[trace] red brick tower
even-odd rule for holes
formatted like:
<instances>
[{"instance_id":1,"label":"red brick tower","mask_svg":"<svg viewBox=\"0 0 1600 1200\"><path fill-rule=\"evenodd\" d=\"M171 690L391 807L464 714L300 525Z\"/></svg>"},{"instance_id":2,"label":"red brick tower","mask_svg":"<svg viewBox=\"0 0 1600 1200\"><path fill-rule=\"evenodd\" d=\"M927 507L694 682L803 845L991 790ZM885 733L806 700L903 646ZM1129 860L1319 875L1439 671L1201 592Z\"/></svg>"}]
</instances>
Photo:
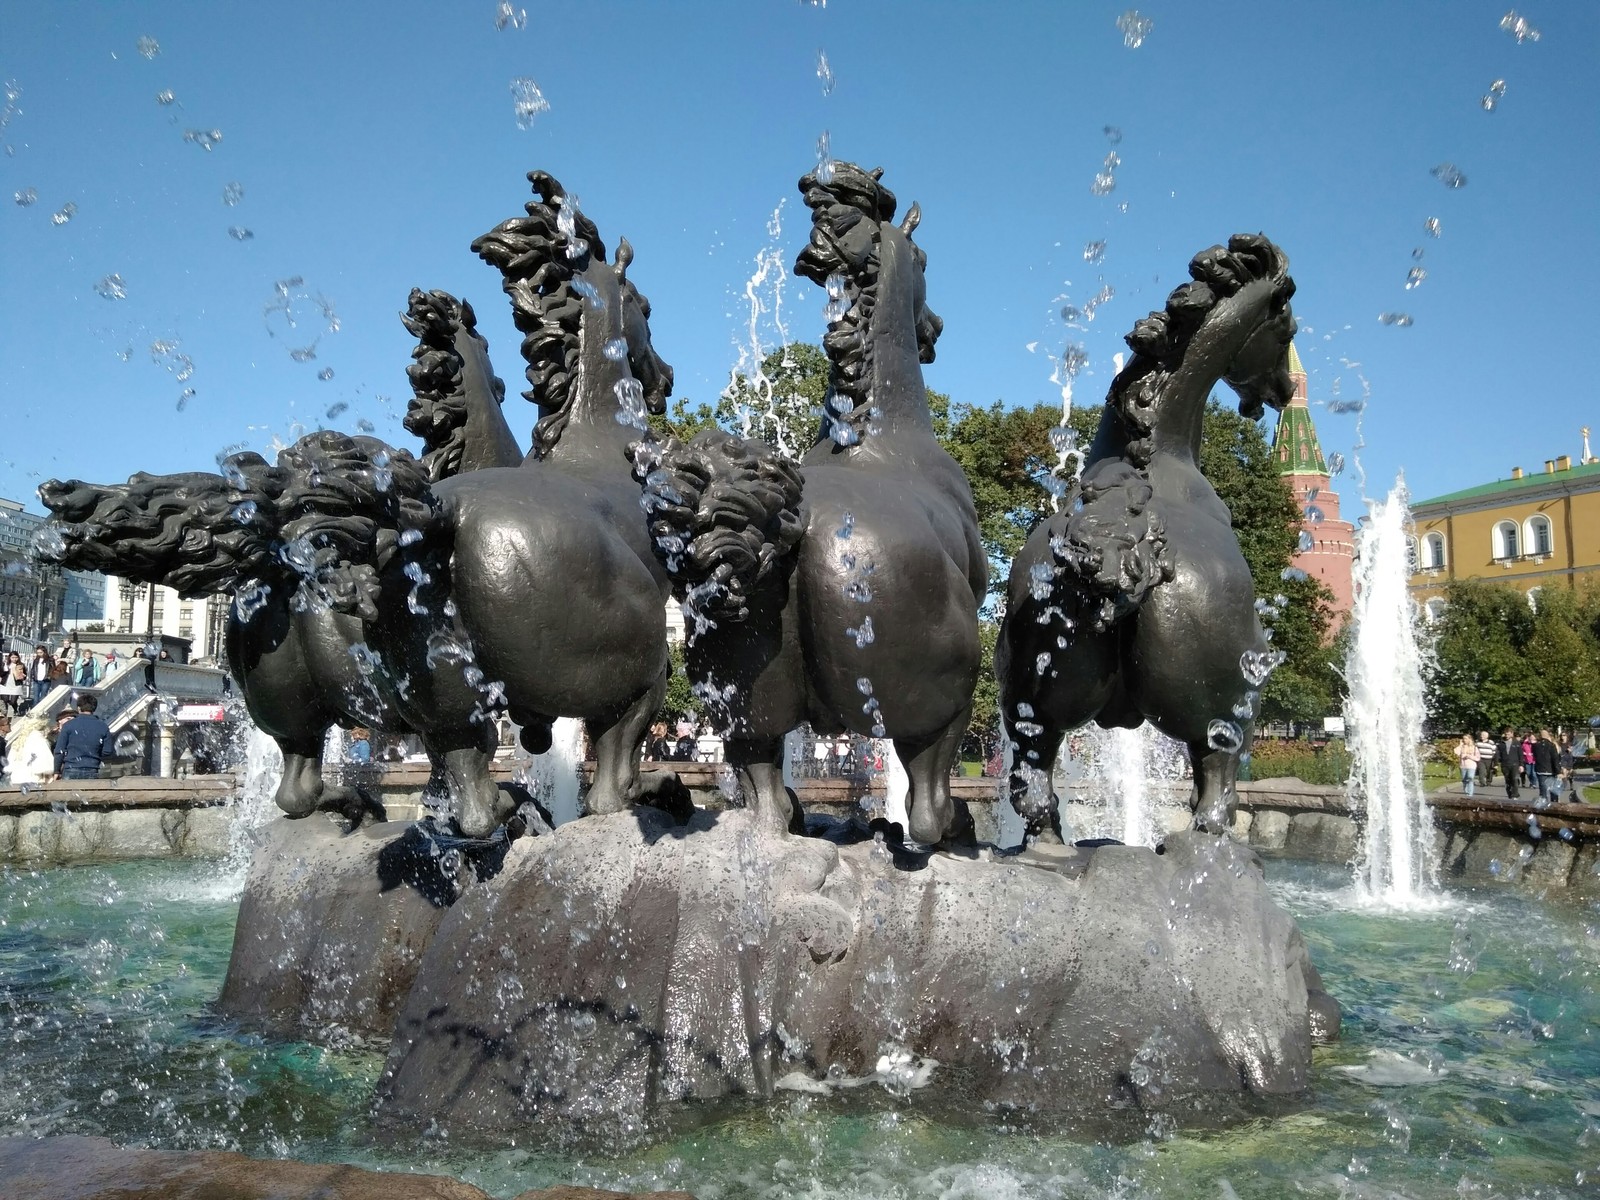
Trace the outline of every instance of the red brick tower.
<instances>
[{"instance_id":1,"label":"red brick tower","mask_svg":"<svg viewBox=\"0 0 1600 1200\"><path fill-rule=\"evenodd\" d=\"M1291 563L1324 584L1334 596L1332 631L1338 631L1351 609L1353 596L1352 568L1354 559L1353 526L1340 518L1339 496L1330 489L1331 479L1310 414L1307 397L1307 375L1292 344L1289 351L1290 371L1296 389L1293 401L1280 414L1272 447L1279 471L1289 485L1304 516L1300 546Z\"/></svg>"}]
</instances>

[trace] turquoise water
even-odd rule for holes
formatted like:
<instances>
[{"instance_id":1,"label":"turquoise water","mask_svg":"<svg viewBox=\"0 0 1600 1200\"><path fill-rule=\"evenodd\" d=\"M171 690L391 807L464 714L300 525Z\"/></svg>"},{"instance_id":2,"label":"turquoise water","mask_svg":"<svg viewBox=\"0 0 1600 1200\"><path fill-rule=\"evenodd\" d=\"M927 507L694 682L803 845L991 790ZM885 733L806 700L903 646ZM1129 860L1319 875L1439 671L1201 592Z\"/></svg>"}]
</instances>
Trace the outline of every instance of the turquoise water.
<instances>
[{"instance_id":1,"label":"turquoise water","mask_svg":"<svg viewBox=\"0 0 1600 1200\"><path fill-rule=\"evenodd\" d=\"M705 1199L744 1197L1046 1198L1228 1197L1551 1197L1600 1195L1600 907L1498 892L1456 892L1442 910L1405 916L1356 909L1346 875L1331 869L1270 863L1274 891L1299 920L1329 989L1345 1003L1344 1042L1318 1052L1312 1091L1302 1109L1217 1131L1183 1130L1158 1121L1144 1140L1118 1145L1091 1144L976 1113L957 1123L939 1118L939 1101L925 1091L904 1102L885 1093L839 1101L792 1096L741 1111L697 1132L619 1157L574 1159L543 1150L533 1128L523 1144L489 1155L437 1142L381 1146L368 1135L367 1105L384 1047L270 1042L241 1032L209 1011L224 975L237 905L237 881L206 865L161 863L0 874L0 1134L85 1133L158 1148L214 1148L455 1174L499 1195L564 1181L628 1188L682 1187Z\"/></svg>"}]
</instances>

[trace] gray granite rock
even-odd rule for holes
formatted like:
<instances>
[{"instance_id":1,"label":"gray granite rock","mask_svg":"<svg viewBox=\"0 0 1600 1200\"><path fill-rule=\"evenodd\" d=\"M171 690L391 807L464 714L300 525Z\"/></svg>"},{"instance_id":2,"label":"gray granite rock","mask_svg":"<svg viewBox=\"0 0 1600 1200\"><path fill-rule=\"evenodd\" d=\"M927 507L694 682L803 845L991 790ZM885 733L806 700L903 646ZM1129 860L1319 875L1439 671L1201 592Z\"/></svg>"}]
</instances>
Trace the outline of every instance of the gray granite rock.
<instances>
[{"instance_id":1,"label":"gray granite rock","mask_svg":"<svg viewBox=\"0 0 1600 1200\"><path fill-rule=\"evenodd\" d=\"M905 1091L924 1082L968 1110L985 1103L1056 1114L1164 1110L1197 1093L1289 1095L1306 1087L1313 1030L1337 1032L1337 1005L1324 995L1294 922L1268 897L1255 856L1230 838L1187 833L1168 838L1162 854L1144 848L1058 849L1006 859L938 855L890 864L883 849L769 835L743 811L698 815L684 828L648 808L586 820L513 844L499 876L467 892L442 921L400 1015L379 1096L380 1119L403 1129L428 1125L493 1136L537 1126L551 1136L638 1136L658 1120L708 1111L674 1102L769 1096L783 1088L826 1092L844 1077Z\"/></svg>"},{"instance_id":2,"label":"gray granite rock","mask_svg":"<svg viewBox=\"0 0 1600 1200\"><path fill-rule=\"evenodd\" d=\"M457 891L427 860L428 848L415 846L416 828L383 822L346 833L338 819L318 815L300 820L274 819L263 828L245 885L229 968L219 1002L220 1010L255 1027L285 1036L321 1036L335 1030L365 1035L387 1035L414 977L420 958ZM452 866L448 851L442 852L447 869ZM459 871L453 877L470 879L470 872Z\"/></svg>"}]
</instances>

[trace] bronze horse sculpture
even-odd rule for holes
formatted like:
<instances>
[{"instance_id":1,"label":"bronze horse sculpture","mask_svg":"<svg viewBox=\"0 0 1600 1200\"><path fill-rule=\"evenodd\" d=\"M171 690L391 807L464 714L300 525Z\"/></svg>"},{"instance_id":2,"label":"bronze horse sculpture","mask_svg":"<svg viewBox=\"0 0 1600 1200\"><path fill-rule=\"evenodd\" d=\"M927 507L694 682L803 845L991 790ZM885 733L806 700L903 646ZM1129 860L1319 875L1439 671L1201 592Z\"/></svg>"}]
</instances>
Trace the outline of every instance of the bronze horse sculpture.
<instances>
[{"instance_id":1,"label":"bronze horse sculpture","mask_svg":"<svg viewBox=\"0 0 1600 1200\"><path fill-rule=\"evenodd\" d=\"M673 775L641 776L639 747L668 679L664 608L669 586L645 531L626 447L649 411L663 409L672 373L649 344L648 303L625 277L632 250L623 242L612 266L595 229L547 174L529 175L541 198L473 244L502 273L529 363L530 398L544 411L525 460L498 408L503 395L468 307L441 293L414 293L406 324L420 339L410 371L415 395L405 422L428 446L420 463L374 439L319 433L286 450L275 468L256 455L234 456L220 475L138 476L122 487L50 482L40 493L63 524L60 561L174 586L187 595L235 591L228 656L253 717L284 749L286 766L276 801L292 817L353 799L321 778L321 739L334 722L420 733L468 836L486 836L512 812L524 793L497 788L487 770L494 747L490 715L504 710L523 725L523 743L535 754L548 749L553 718L584 717L600 764L589 797L590 811L610 811L641 799L680 809L688 797Z\"/></svg>"},{"instance_id":2,"label":"bronze horse sculpture","mask_svg":"<svg viewBox=\"0 0 1600 1200\"><path fill-rule=\"evenodd\" d=\"M1295 289L1284 253L1264 237L1240 235L1193 258L1191 280L1173 291L1164 309L1140 321L1126 339L1134 355L1113 381L1081 478L1058 512L1036 528L1012 564L1005 615L996 653L1003 722L1016 747L1009 794L1031 837L1061 837L1059 807L1049 779L1064 734L1092 719L1105 728L1150 724L1188 747L1195 780L1191 803L1196 827L1221 832L1232 820L1240 754L1248 752L1261 684L1277 661L1253 609L1254 585L1225 506L1198 466L1203 413L1219 378L1238 394L1241 414L1258 419L1267 405L1280 410L1293 398L1287 355L1296 328L1289 302Z\"/></svg>"},{"instance_id":3,"label":"bronze horse sculpture","mask_svg":"<svg viewBox=\"0 0 1600 1200\"><path fill-rule=\"evenodd\" d=\"M942 322L925 304L924 252L910 240L921 214L914 205L901 225L893 224L896 200L875 171L833 162L831 175L808 174L799 185L813 216L813 233L794 270L829 290L833 318L824 342L832 368L826 411L816 441L797 468L763 444L708 430L686 444L641 445L637 453L653 535L686 610L688 674L724 728L726 751L748 803L771 828L803 830L802 813L781 779L783 736L805 720L818 730L890 737L910 776L909 835L935 846L969 835L972 819L950 794L949 773L967 725L979 664L977 613L986 585L986 564L969 484L935 437L920 365L931 361Z\"/></svg>"},{"instance_id":4,"label":"bronze horse sculpture","mask_svg":"<svg viewBox=\"0 0 1600 1200\"><path fill-rule=\"evenodd\" d=\"M424 440L421 463L375 439L317 432L284 451L276 468L254 453L235 454L221 462L221 474L135 475L124 485L46 482L39 495L58 521L60 562L176 589L184 596L232 594L226 641L229 668L255 724L277 742L285 760L275 802L290 817L325 809L354 813L366 806L355 790L327 781L322 760L326 733L334 724L421 735L435 766L434 788L446 790L445 758L432 743L437 714L419 722L402 716L400 698L409 681L387 665L377 648L375 595L329 582L354 578L349 571L330 573L330 548L340 544L366 566L394 555L393 535L383 548L351 542L339 532L358 508L375 509L452 472L520 463L522 454L501 413L504 385L494 375L470 305L443 292L412 291L403 321L418 340L408 372L414 391L405 426ZM492 789L488 768L493 749L481 727L476 762L455 764ZM464 685L455 710L470 709L477 697ZM521 789L507 785L511 803L526 797ZM377 539L378 525L352 526Z\"/></svg>"}]
</instances>

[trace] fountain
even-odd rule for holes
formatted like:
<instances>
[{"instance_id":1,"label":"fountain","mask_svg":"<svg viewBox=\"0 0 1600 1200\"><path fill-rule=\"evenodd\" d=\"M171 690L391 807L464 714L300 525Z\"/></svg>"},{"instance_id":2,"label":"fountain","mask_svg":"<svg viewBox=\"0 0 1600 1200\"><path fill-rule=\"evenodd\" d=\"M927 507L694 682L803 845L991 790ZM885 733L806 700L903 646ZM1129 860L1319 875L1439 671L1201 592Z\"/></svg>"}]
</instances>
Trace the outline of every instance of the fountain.
<instances>
[{"instance_id":1,"label":"fountain","mask_svg":"<svg viewBox=\"0 0 1600 1200\"><path fill-rule=\"evenodd\" d=\"M1345 713L1352 759L1350 790L1365 805L1366 823L1357 876L1358 887L1370 902L1405 909L1424 903L1437 887L1433 819L1424 802L1420 756L1425 716L1421 653L1417 637L1417 614L1407 586L1411 570L1409 498L1403 480L1397 482L1384 500L1370 502L1368 518L1359 532L1353 642L1345 668L1350 691Z\"/></svg>"}]
</instances>

